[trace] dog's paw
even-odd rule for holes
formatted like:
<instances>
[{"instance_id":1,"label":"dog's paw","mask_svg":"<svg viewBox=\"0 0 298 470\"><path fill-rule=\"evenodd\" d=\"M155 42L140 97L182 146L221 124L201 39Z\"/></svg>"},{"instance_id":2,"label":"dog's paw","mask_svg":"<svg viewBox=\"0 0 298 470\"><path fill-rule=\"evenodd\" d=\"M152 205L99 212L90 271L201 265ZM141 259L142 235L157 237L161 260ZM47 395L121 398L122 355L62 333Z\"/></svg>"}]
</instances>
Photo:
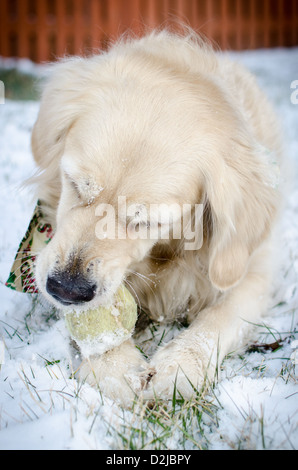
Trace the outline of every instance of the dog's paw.
<instances>
[{"instance_id":1,"label":"dog's paw","mask_svg":"<svg viewBox=\"0 0 298 470\"><path fill-rule=\"evenodd\" d=\"M101 393L108 398L112 399L123 406L129 408L136 397L144 387L144 380L143 375L148 366L144 359L131 340L130 340L109 351L102 355L94 356L84 360L81 365L79 371L80 380L85 381L95 388L98 388Z\"/></svg>"},{"instance_id":2,"label":"dog's paw","mask_svg":"<svg viewBox=\"0 0 298 470\"><path fill-rule=\"evenodd\" d=\"M155 371L151 376L151 380L148 380L147 384L143 392L143 397L150 400L159 399L170 400L174 397L190 400L199 393L201 394L214 380L216 369L216 363L215 356L211 351L207 351L203 348L197 347L194 349L192 345L185 345L184 341L174 340L166 346L160 349L155 355L150 363L151 369ZM149 369L147 375L149 378Z\"/></svg>"}]
</instances>

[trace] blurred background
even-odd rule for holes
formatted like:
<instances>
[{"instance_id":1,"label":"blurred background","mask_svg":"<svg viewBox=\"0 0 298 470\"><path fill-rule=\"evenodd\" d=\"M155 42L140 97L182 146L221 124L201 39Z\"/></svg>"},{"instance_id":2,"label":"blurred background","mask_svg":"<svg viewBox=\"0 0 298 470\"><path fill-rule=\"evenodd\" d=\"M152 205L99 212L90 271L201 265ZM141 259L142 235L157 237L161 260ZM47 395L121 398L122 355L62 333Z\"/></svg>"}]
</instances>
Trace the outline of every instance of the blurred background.
<instances>
[{"instance_id":1,"label":"blurred background","mask_svg":"<svg viewBox=\"0 0 298 470\"><path fill-rule=\"evenodd\" d=\"M294 46L298 44L298 0L0 0L0 55L6 57L14 57L29 58L35 62L51 61L64 54L88 54L98 48L103 49L107 47L110 41L115 39L128 29L137 35L150 28L165 25L176 27L177 20L181 20L217 43L221 48L235 50Z\"/></svg>"},{"instance_id":2,"label":"blurred background","mask_svg":"<svg viewBox=\"0 0 298 470\"><path fill-rule=\"evenodd\" d=\"M0 0L0 80L6 84L6 98L35 99L35 92L28 73L20 78L20 61L18 60L18 72L8 67L6 58L28 59L37 64L55 60L63 55L88 55L97 51L106 49L110 43L128 30L135 35L139 35L155 27L165 26L179 30L179 22L189 25L224 50L240 51L264 48L288 48L298 45L298 0Z\"/></svg>"}]
</instances>

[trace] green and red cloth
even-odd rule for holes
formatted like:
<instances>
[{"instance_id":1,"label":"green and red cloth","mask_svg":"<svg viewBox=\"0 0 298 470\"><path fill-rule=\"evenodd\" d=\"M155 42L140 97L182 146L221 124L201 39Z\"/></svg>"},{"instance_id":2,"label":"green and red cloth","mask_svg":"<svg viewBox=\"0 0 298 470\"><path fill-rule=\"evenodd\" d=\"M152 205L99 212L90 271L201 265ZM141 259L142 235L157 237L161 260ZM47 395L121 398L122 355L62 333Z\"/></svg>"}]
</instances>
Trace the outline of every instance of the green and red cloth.
<instances>
[{"instance_id":1,"label":"green and red cloth","mask_svg":"<svg viewBox=\"0 0 298 470\"><path fill-rule=\"evenodd\" d=\"M38 289L36 285L34 270L35 261L38 254L44 247L52 239L54 234L52 226L45 219L41 209L41 203L38 201L31 220L25 235L21 242L13 263L9 277L6 283L6 286L14 290L31 294L38 293Z\"/></svg>"}]
</instances>

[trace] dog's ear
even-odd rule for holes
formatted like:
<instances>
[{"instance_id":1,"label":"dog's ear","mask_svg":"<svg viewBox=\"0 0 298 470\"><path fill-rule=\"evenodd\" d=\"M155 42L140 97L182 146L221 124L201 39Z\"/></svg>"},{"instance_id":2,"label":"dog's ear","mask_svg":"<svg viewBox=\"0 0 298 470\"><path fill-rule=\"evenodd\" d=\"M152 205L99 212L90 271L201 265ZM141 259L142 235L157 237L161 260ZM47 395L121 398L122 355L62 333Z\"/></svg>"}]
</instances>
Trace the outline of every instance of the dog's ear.
<instances>
[{"instance_id":1,"label":"dog's ear","mask_svg":"<svg viewBox=\"0 0 298 470\"><path fill-rule=\"evenodd\" d=\"M230 157L218 158L210 171L205 173L206 195L208 202L208 216L211 233L209 237L209 277L213 285L220 290L225 290L237 284L246 273L250 256L268 235L277 209L278 193L271 178L272 174L271 164L263 157L264 149L260 151L260 147L246 145L242 145L238 142L233 145L235 154Z\"/></svg>"},{"instance_id":2,"label":"dog's ear","mask_svg":"<svg viewBox=\"0 0 298 470\"><path fill-rule=\"evenodd\" d=\"M48 78L43 85L40 108L38 116L32 132L31 141L32 152L38 167L37 176L30 179L29 184L37 185L37 197L44 200L46 204L54 208L58 202L60 194L60 159L63 154L65 145L65 140L69 130L77 118L80 114L82 105L81 95L84 91L80 85L81 82L78 76L83 68L80 62L85 59L76 58L74 59L67 59L57 63L53 64Z\"/></svg>"}]
</instances>

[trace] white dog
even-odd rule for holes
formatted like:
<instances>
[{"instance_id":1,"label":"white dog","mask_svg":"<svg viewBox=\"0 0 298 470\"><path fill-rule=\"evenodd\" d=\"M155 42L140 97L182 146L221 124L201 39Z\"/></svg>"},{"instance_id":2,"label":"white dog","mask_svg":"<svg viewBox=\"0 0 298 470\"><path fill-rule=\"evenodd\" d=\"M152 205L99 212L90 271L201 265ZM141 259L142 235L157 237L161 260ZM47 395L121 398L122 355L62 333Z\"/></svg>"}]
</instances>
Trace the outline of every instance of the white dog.
<instances>
[{"instance_id":1,"label":"white dog","mask_svg":"<svg viewBox=\"0 0 298 470\"><path fill-rule=\"evenodd\" d=\"M38 257L36 271L38 287L50 302L60 308L74 304L76 308L97 307L112 296L124 280L143 309L154 321L163 318L165 323L184 316L191 325L173 340L158 350L149 364L145 361L131 340L100 356L91 358L82 365L81 373L92 383L97 383L105 394L125 404L142 389L146 397L158 396L165 399L172 396L174 386L186 398L190 398L197 387L201 387L206 377L212 380L224 356L240 344L250 326L266 310L270 294L272 271L272 233L278 211L280 196L276 185L275 168L281 154L278 129L272 109L250 73L218 53L192 32L182 36L163 31L151 33L143 38L118 41L108 52L88 58L69 58L56 64L43 92L40 111L32 136L32 148L40 173L37 179L37 194L55 229L55 236ZM171 235L182 219L178 207L193 207L203 203L203 221L202 242L199 249L186 249L184 233L179 240ZM98 237L96 209L100 203L115 207L116 221L127 237ZM164 223L170 228L170 237L133 237L128 234L133 229L158 227L162 233ZM126 218L118 209L119 197L136 210ZM149 206L163 204L163 214L149 212Z\"/></svg>"}]
</instances>

